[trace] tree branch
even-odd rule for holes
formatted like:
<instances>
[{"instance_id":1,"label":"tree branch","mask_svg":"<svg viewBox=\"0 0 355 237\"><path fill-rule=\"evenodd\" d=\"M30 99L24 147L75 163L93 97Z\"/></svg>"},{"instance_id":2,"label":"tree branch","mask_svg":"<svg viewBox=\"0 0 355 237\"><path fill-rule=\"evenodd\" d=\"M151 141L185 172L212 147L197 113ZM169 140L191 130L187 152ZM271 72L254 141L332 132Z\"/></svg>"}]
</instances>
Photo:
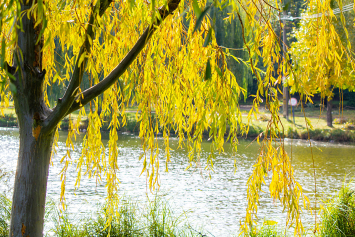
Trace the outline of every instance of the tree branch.
<instances>
[{"instance_id":1,"label":"tree branch","mask_svg":"<svg viewBox=\"0 0 355 237\"><path fill-rule=\"evenodd\" d=\"M144 32L133 47L119 64L110 73L107 77L97 84L84 91L79 95L76 98L70 109L68 110L67 114L69 114L76 110L80 108L101 94L116 82L120 76L124 73L131 63L135 60L137 56L147 43L150 38L154 32L161 23L168 15L173 13L177 8L181 0L170 0L167 5L167 7L164 6L158 9L161 17L160 20L157 18L156 22L150 25Z\"/></svg>"},{"instance_id":2,"label":"tree branch","mask_svg":"<svg viewBox=\"0 0 355 237\"><path fill-rule=\"evenodd\" d=\"M98 13L101 17L112 1L113 0L103 0L98 2L96 5L92 7L92 11L91 13L86 31L85 40L83 44L80 49L70 82L64 95L61 99L59 99L57 105L49 116L44 120L43 125L43 131L50 131L54 129L64 116L65 117L68 113L68 111L71 107L76 98L76 95L81 83L88 59L88 56L91 50L91 43L94 36L94 32L93 27Z\"/></svg>"}]
</instances>

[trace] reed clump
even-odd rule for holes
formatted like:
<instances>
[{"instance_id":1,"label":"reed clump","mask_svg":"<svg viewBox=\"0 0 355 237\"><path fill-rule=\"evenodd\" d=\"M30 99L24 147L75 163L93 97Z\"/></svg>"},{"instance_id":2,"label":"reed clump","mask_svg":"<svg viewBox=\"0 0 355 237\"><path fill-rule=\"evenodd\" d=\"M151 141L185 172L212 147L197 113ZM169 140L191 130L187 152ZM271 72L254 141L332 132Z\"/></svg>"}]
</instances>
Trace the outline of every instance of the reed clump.
<instances>
[{"instance_id":1,"label":"reed clump","mask_svg":"<svg viewBox=\"0 0 355 237\"><path fill-rule=\"evenodd\" d=\"M325 204L322 208L322 221L320 225L320 230L319 232L321 237L336 237L355 236L355 191L349 184L345 185L345 183L337 195L325 202Z\"/></svg>"}]
</instances>

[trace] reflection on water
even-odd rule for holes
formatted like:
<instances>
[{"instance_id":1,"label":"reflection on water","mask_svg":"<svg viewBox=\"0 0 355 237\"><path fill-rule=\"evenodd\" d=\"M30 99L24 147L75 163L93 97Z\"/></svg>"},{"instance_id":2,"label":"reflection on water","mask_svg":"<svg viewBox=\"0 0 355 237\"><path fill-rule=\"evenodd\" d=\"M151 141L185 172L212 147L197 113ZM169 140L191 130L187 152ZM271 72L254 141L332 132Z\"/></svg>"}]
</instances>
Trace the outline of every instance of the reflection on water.
<instances>
[{"instance_id":1,"label":"reflection on water","mask_svg":"<svg viewBox=\"0 0 355 237\"><path fill-rule=\"evenodd\" d=\"M226 143L224 154L217 155L214 164L215 172L209 173L203 169L208 155L210 143L205 141L202 145L201 168L196 167L184 172L188 164L187 153L182 149L177 149L177 142L173 137L171 141L172 155L168 173L161 171L160 178L160 189L173 204L174 209L188 211L192 211L188 220L192 223L197 223L216 236L227 236L238 233L240 220L244 217L247 203L246 196L246 183L256 159L258 148L257 142L250 145L250 141L240 141L237 158L237 170L234 174L234 159L231 155L231 147ZM332 195L340 188L346 174L347 180L354 175L355 167L355 146L326 143L313 143L313 158L315 163L317 184L317 196ZM120 191L122 195L129 196L135 200L145 200L146 194L150 195L145 176L139 176L142 169L142 161L137 160L142 152L140 139L132 135L121 135L118 142L120 150L118 163L119 167ZM98 184L95 179L82 178L80 189L75 190L74 186L76 177L75 162L68 171L66 189L66 199L73 218L79 218L96 208L96 203L103 203L105 198L105 183ZM295 171L295 177L302 185L304 190L313 201L314 191L314 182L311 150L308 142L296 140L286 140L286 148L290 154L292 141L292 161ZM0 143L1 167L9 171L15 170L18 153L18 129L0 128ZM59 147L53 159L53 166L51 166L48 187L48 197L57 201L59 200L61 180L59 174L62 166L59 162L66 152L65 143L66 135L63 131L60 135ZM286 214L282 212L282 208L279 203L274 203L265 192L262 196L258 215L262 219L272 219L283 225L285 222ZM72 154L73 161L80 156L81 143L82 135L77 140L76 149ZM303 219L307 226L312 225L314 219L310 214L305 214ZM160 167L165 167L165 160L162 154ZM105 140L109 136L102 135Z\"/></svg>"}]
</instances>

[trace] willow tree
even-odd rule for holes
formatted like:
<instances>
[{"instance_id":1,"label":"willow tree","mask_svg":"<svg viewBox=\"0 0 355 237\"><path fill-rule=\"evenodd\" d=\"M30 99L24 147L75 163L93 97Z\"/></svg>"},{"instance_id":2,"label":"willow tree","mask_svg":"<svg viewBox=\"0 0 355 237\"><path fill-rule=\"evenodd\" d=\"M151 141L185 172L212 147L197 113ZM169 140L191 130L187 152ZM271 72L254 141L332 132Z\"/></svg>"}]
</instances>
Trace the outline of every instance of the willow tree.
<instances>
[{"instance_id":1,"label":"willow tree","mask_svg":"<svg viewBox=\"0 0 355 237\"><path fill-rule=\"evenodd\" d=\"M332 127L332 99L334 95L333 90L338 89L341 91L347 89L350 91L355 91L354 58L353 49L355 44L354 37L355 31L353 30L354 18L354 13L352 9L351 1L331 1L321 5L317 2L311 2L306 13L301 17L303 18L300 22L300 26L293 34L297 40L291 46L290 53L293 60L293 71L290 75L288 83L291 87L291 92L299 92L305 96L305 100L313 103L311 95L320 93L322 100L327 100L327 125Z\"/></svg>"},{"instance_id":2,"label":"willow tree","mask_svg":"<svg viewBox=\"0 0 355 237\"><path fill-rule=\"evenodd\" d=\"M206 169L213 170L214 152L223 151L223 144L228 140L237 152L238 136L248 132L248 125L252 115L257 113L259 104L263 99L272 115L267 130L264 134L259 154L251 176L248 181L248 207L243 227L246 231L254 223L262 185L266 176L272 177L268 183L271 197L280 201L288 211L288 224L294 225L296 233L302 233L303 228L300 219L301 210L298 205L302 197L307 202L300 186L294 179L291 163L280 138L283 132L278 114L279 108L278 92L282 84L281 71L288 72L288 60L284 60L280 54L282 46L270 23L282 12L282 3L276 0L265 1L233 0L208 2L203 0L182 1L178 0L133 1L87 0L68 1L64 0L42 1L0 0L1 59L2 75L1 99L3 105L8 105L9 99L13 99L19 123L20 144L14 191L10 230L10 236L42 236L47 180L51 154L58 138L57 128L61 120L75 111L80 110L76 125L71 122L67 140L68 152L62 159L64 166L61 174L63 196L65 191L66 170L71 160L76 159L78 172L77 187L83 171L107 184L108 216L114 212L118 186L117 174L120 163L117 144L118 128L125 125L125 109L132 103L138 104L137 118L140 122L140 135L144 154L136 159L142 159L142 172L146 173L150 188L154 188L158 182L158 175L160 163L158 144L155 140L159 132L163 133L166 164L170 161L169 135L171 130L178 135L181 146L186 146L189 152L187 168L199 161L203 132L208 129L211 140L211 154L207 159ZM239 109L239 98L244 91L228 68L226 57L232 56L227 49L220 48L216 42L214 31L216 21L208 15L209 8L222 9L228 6L231 10L224 24L239 20L245 49L250 57L246 62L259 82L253 106L245 122ZM84 115L90 118L80 157L71 157L70 152L80 119ZM68 85L62 98L55 98L56 105L50 108L46 89L54 84ZM106 157L100 131L102 119L108 113L111 117L108 147L109 153ZM55 65L55 41L60 43L63 52L74 52L63 56L63 77ZM98 95L103 95L101 113L99 114ZM87 115L84 106L91 102L90 110ZM263 64L264 71L257 68L257 64ZM84 77L91 82L82 83ZM321 29L324 22L318 22ZM119 122L120 115L124 119Z\"/></svg>"}]
</instances>

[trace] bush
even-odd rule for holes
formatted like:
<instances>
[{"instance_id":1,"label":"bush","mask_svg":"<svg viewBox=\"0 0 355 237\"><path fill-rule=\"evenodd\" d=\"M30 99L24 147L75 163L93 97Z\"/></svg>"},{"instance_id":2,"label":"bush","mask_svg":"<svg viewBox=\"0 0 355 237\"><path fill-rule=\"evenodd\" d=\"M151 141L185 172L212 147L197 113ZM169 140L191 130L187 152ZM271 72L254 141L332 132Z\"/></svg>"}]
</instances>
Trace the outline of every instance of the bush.
<instances>
[{"instance_id":1,"label":"bush","mask_svg":"<svg viewBox=\"0 0 355 237\"><path fill-rule=\"evenodd\" d=\"M334 124L344 124L348 121L346 119L340 118L335 118L333 121Z\"/></svg>"},{"instance_id":2,"label":"bush","mask_svg":"<svg viewBox=\"0 0 355 237\"><path fill-rule=\"evenodd\" d=\"M333 129L330 134L332 138L332 140L333 140L341 142L346 142L351 140L350 133L348 133L340 129Z\"/></svg>"},{"instance_id":3,"label":"bush","mask_svg":"<svg viewBox=\"0 0 355 237\"><path fill-rule=\"evenodd\" d=\"M310 138L311 139L319 141L329 141L330 139L329 135L330 137L329 130L327 129L316 129L312 130L309 130L309 134ZM300 135L301 139L308 139L308 132L307 130L303 130Z\"/></svg>"},{"instance_id":4,"label":"bush","mask_svg":"<svg viewBox=\"0 0 355 237\"><path fill-rule=\"evenodd\" d=\"M322 207L321 218L322 216L322 221L320 227L320 236L325 237L330 237L355 236L355 197L354 190L348 185L343 185L342 189L339 191L338 195L332 198L326 202L324 207Z\"/></svg>"},{"instance_id":5,"label":"bush","mask_svg":"<svg viewBox=\"0 0 355 237\"><path fill-rule=\"evenodd\" d=\"M292 129L294 128L289 127L287 133L287 137L290 138L298 139L300 138L300 134L299 136L297 129Z\"/></svg>"},{"instance_id":6,"label":"bush","mask_svg":"<svg viewBox=\"0 0 355 237\"><path fill-rule=\"evenodd\" d=\"M247 136L250 137L255 137L259 136L262 131L262 129L258 126L254 125L250 125L249 128L249 130Z\"/></svg>"},{"instance_id":7,"label":"bush","mask_svg":"<svg viewBox=\"0 0 355 237\"><path fill-rule=\"evenodd\" d=\"M0 118L0 126L3 127L13 127L18 125L16 116L15 115L11 113L12 114L5 114L5 116L1 117Z\"/></svg>"}]
</instances>

